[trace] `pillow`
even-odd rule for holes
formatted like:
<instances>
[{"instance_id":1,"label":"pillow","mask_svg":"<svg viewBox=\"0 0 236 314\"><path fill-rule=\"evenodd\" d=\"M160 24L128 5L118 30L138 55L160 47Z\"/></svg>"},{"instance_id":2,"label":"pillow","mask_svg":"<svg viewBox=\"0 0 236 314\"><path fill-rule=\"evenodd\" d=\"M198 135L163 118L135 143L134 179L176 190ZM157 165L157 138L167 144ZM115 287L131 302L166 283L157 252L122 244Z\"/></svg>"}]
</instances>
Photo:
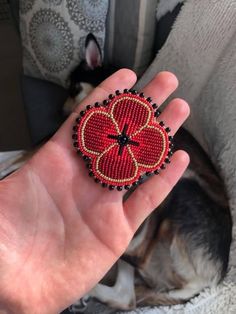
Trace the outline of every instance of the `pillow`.
<instances>
[{"instance_id":1,"label":"pillow","mask_svg":"<svg viewBox=\"0 0 236 314\"><path fill-rule=\"evenodd\" d=\"M66 87L66 83L69 75L74 68L84 59L84 52L85 40L88 33L93 33L100 45L101 50L103 51L105 32L105 23L108 7L108 0L94 0L94 1L80 0L20 0L20 25L23 53L23 68L25 74L36 78L45 79Z\"/></svg>"}]
</instances>

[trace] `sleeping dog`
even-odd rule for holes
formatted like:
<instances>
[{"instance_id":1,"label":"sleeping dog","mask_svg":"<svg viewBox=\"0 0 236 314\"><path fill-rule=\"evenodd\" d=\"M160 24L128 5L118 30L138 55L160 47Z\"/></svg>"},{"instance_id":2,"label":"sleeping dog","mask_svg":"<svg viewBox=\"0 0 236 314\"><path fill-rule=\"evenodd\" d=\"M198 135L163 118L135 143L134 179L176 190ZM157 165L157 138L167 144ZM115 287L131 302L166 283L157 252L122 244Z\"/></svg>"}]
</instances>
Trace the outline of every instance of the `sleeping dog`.
<instances>
[{"instance_id":1,"label":"sleeping dog","mask_svg":"<svg viewBox=\"0 0 236 314\"><path fill-rule=\"evenodd\" d=\"M214 286L221 282L227 271L228 262L231 239L232 222L226 194L221 180L209 159L199 145L186 130L182 129L175 136L175 147L183 149L189 153L191 161L189 167L182 178L174 188L166 200L151 215L141 226L135 235L125 253L117 264L117 269L113 269L113 275L115 279L111 278L112 274L108 274L106 278L91 291L90 295L114 308L129 309L139 305L171 305L185 302L200 292L203 288Z\"/></svg>"},{"instance_id":2,"label":"sleeping dog","mask_svg":"<svg viewBox=\"0 0 236 314\"><path fill-rule=\"evenodd\" d=\"M232 224L226 191L222 180L206 154L199 145L187 131L181 129L175 136L175 149L181 148L189 153L191 162L186 172L167 198L146 220L139 228L124 254L103 279L100 283L96 285L88 295L116 309L130 309L140 305L171 305L185 302L200 292L203 288L214 286L220 283L226 274L227 270L231 238ZM101 51L97 42L93 35L89 34L86 41L86 59L71 73L69 93L74 107L86 93L85 87L90 90L113 72L115 68L105 69L101 63Z\"/></svg>"}]
</instances>

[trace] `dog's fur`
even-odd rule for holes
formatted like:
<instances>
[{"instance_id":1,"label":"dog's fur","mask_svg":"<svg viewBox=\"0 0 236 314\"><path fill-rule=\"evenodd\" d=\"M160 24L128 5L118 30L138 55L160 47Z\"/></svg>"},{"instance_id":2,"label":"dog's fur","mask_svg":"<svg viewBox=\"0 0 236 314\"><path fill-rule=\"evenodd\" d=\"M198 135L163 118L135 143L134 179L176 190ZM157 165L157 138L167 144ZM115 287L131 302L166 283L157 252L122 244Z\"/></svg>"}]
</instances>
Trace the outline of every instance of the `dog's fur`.
<instances>
[{"instance_id":1,"label":"dog's fur","mask_svg":"<svg viewBox=\"0 0 236 314\"><path fill-rule=\"evenodd\" d=\"M94 35L90 33L86 36L85 47L85 59L81 61L79 65L72 71L68 79L69 83L69 87L68 91L69 93L69 97L66 102L64 106L63 110L66 115L70 114L75 108L95 87L112 74L118 69L112 66L104 66L102 63L102 59L101 50L99 45Z\"/></svg>"},{"instance_id":2,"label":"dog's fur","mask_svg":"<svg viewBox=\"0 0 236 314\"><path fill-rule=\"evenodd\" d=\"M181 129L175 137L175 147L183 149L189 153L191 161L189 168L164 202L146 220L136 233L125 253L118 262L104 278L89 294L113 308L120 309L129 309L141 305L175 304L185 302L206 287L217 285L224 277L227 271L228 262L231 239L232 223L227 197L222 180L218 175L208 157L197 143L187 131ZM83 63L71 74L71 86L81 86L82 76L81 67L85 68ZM86 46L90 45L89 40L93 40L94 44L98 45L90 34ZM90 50L90 54L94 57L96 53ZM95 69L90 69L89 74L90 76ZM100 63L99 71L103 71ZM87 84L89 77L85 75ZM105 75L100 75L103 80ZM95 85L93 80L90 85ZM104 71L106 76L108 71ZM101 50L97 48L97 52Z\"/></svg>"}]
</instances>

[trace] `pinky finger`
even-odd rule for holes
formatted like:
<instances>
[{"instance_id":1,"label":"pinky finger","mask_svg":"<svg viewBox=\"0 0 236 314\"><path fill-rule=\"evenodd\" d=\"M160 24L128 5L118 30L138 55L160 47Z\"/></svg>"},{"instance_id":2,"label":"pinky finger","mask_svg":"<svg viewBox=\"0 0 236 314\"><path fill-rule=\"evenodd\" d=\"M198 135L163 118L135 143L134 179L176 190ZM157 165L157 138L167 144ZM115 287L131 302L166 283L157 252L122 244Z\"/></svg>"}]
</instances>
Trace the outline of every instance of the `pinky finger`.
<instances>
[{"instance_id":1,"label":"pinky finger","mask_svg":"<svg viewBox=\"0 0 236 314\"><path fill-rule=\"evenodd\" d=\"M186 169L189 163L189 158L188 154L184 151L178 151L172 156L172 161L165 171L161 172L159 176L154 176L138 187L133 193L127 200L124 205L125 214L130 225L133 231L136 231L139 226L145 219L156 207L160 205L178 181Z\"/></svg>"}]
</instances>

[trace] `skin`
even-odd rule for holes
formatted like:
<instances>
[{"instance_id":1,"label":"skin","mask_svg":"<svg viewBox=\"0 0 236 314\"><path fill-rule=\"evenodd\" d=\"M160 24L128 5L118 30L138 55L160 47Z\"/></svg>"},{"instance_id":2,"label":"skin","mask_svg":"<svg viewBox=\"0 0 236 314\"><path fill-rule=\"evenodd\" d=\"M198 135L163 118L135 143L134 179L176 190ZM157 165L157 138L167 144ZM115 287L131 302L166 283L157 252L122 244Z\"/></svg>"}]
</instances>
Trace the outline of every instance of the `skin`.
<instances>
[{"instance_id":1,"label":"skin","mask_svg":"<svg viewBox=\"0 0 236 314\"><path fill-rule=\"evenodd\" d=\"M88 175L83 162L72 148L71 132L75 119L86 104L90 104L106 98L117 89L131 88L136 81L136 75L130 70L122 69L111 76L98 86L77 108L58 131L33 157L25 166L4 180L0 184L0 313L18 313L44 314L58 313L89 291L99 281L125 250L134 233L143 221L165 198L179 179L187 167L189 160L188 155L182 151L175 152L171 164L158 176L154 176L138 188L124 204L122 200L123 192L106 190L94 183ZM177 87L178 82L175 76L168 72L161 72L142 90L146 95L151 96L156 103L160 105L168 98ZM189 106L183 99L174 99L169 104L158 119L163 121L172 128L171 135L175 133L189 115Z\"/></svg>"}]
</instances>

